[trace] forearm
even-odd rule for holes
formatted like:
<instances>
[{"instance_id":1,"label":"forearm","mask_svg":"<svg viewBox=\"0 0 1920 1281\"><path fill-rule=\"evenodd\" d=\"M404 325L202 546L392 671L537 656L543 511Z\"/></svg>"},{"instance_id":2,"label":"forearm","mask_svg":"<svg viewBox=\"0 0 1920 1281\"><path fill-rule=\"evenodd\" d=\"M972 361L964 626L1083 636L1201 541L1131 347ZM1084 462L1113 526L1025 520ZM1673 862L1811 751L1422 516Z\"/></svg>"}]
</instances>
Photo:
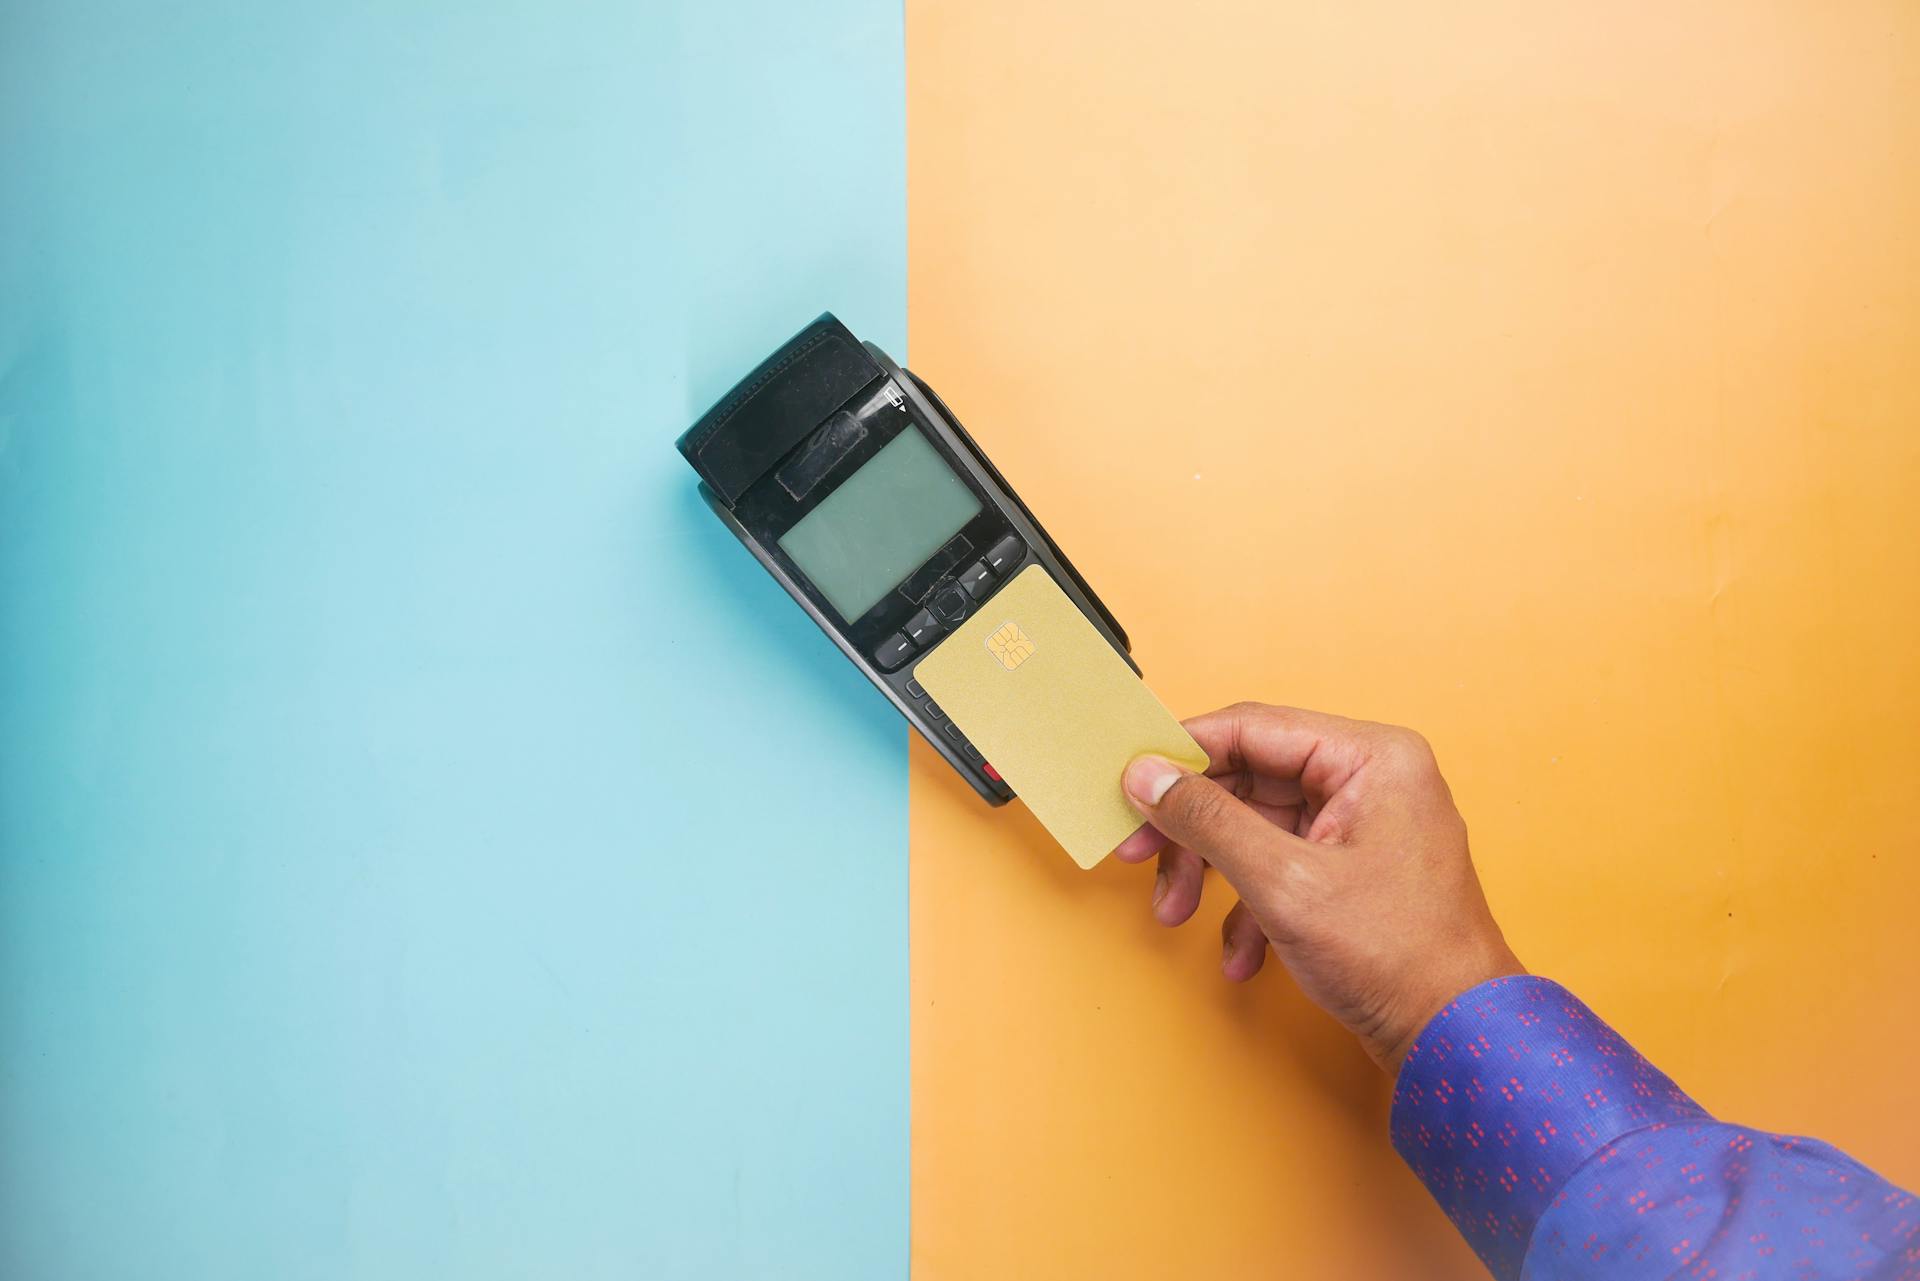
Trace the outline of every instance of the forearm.
<instances>
[{"instance_id":1,"label":"forearm","mask_svg":"<svg viewBox=\"0 0 1920 1281\"><path fill-rule=\"evenodd\" d=\"M1703 1277L1920 1278L1920 1204L1826 1144L1782 1138L1719 1123L1573 996L1548 980L1520 977L1486 983L1462 995L1422 1030L1400 1071L1392 1119L1393 1143L1498 1278Z\"/></svg>"}]
</instances>

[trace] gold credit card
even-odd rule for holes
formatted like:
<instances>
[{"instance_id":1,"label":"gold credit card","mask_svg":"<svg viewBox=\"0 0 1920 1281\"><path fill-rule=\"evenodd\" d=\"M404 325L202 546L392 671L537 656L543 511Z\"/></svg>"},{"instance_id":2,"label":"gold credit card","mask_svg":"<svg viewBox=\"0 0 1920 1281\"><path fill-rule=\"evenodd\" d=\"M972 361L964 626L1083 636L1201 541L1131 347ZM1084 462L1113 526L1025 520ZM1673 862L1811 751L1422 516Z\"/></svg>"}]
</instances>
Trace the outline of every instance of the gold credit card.
<instances>
[{"instance_id":1,"label":"gold credit card","mask_svg":"<svg viewBox=\"0 0 1920 1281\"><path fill-rule=\"evenodd\" d=\"M1090 869L1143 821L1123 795L1120 779L1127 763L1138 754L1157 753L1198 772L1208 767L1208 757L1041 565L1028 566L919 663L913 675L1081 867Z\"/></svg>"}]
</instances>

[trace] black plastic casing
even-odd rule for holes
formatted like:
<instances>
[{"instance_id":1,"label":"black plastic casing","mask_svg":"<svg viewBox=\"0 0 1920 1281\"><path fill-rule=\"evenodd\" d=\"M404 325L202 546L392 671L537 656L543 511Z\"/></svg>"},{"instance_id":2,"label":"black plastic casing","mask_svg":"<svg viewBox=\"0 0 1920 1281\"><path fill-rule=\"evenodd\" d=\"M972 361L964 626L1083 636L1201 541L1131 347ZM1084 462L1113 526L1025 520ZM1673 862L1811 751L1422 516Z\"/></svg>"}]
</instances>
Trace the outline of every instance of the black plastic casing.
<instances>
[{"instance_id":1,"label":"black plastic casing","mask_svg":"<svg viewBox=\"0 0 1920 1281\"><path fill-rule=\"evenodd\" d=\"M678 440L678 448L701 477L701 494L715 513L845 654L984 799L998 806L1014 795L945 718L911 685L916 665L1025 566L1039 563L1136 673L1125 631L934 391L872 343L861 343L829 312L808 325L740 382ZM844 620L777 544L783 533L904 430L919 430L980 501L982 510L943 547L857 620ZM904 636L909 620L925 618L935 597L951 608L960 577L1012 537L1019 551L991 580L984 596L968 596L966 614L947 623L890 671L875 657Z\"/></svg>"}]
</instances>

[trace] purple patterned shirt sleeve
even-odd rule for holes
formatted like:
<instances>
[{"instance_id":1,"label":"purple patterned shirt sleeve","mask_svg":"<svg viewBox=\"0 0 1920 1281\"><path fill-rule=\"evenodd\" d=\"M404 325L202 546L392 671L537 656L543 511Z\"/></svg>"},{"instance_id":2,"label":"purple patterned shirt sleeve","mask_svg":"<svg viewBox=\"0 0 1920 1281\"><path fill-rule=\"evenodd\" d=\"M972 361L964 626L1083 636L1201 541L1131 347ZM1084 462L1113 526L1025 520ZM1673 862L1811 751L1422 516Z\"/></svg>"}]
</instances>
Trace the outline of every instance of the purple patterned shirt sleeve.
<instances>
[{"instance_id":1,"label":"purple patterned shirt sleeve","mask_svg":"<svg viewBox=\"0 0 1920 1281\"><path fill-rule=\"evenodd\" d=\"M1396 1089L1391 1124L1394 1145L1499 1281L1609 1281L1677 1277L1709 1281L1757 1281L1766 1278L1920 1281L1920 1203L1829 1146L1718 1123L1575 997L1547 979L1518 977L1491 981L1463 994L1431 1021L1407 1055Z\"/></svg>"}]
</instances>

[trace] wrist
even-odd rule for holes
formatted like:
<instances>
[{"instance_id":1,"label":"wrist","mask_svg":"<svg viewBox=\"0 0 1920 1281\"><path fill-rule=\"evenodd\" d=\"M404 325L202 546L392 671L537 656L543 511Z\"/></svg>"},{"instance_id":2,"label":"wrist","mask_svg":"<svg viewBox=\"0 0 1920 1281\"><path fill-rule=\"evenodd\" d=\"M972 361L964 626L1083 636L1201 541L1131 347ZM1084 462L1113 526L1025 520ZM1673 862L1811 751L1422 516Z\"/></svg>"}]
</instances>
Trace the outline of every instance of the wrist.
<instances>
[{"instance_id":1,"label":"wrist","mask_svg":"<svg viewBox=\"0 0 1920 1281\"><path fill-rule=\"evenodd\" d=\"M1377 1030L1373 1037L1363 1037L1369 1053L1392 1080L1396 1080L1408 1053L1428 1024L1458 997L1490 980L1527 974L1526 968L1498 935L1468 956L1457 957L1452 965L1423 967L1421 981L1403 1004L1402 1014Z\"/></svg>"}]
</instances>

